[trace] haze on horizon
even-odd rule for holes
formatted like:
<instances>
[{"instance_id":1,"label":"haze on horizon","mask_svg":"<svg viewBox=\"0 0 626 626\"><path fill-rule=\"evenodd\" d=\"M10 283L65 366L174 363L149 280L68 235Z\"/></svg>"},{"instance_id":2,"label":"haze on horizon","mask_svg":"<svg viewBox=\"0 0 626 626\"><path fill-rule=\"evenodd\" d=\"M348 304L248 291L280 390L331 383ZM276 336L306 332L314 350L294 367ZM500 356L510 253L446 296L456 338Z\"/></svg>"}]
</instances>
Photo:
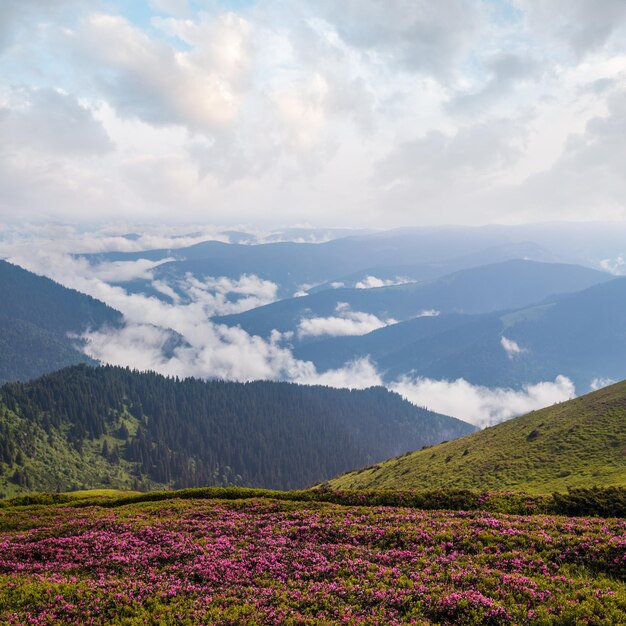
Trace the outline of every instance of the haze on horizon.
<instances>
[{"instance_id":1,"label":"haze on horizon","mask_svg":"<svg viewBox=\"0 0 626 626\"><path fill-rule=\"evenodd\" d=\"M307 1L251 0L98 0L86 3L75 0L4 0L0 6L0 222L6 225L59 223L253 224L259 226L300 223L384 228L425 225L624 220L626 193L623 165L626 160L626 4L621 0L386 0Z\"/></svg>"}]
</instances>

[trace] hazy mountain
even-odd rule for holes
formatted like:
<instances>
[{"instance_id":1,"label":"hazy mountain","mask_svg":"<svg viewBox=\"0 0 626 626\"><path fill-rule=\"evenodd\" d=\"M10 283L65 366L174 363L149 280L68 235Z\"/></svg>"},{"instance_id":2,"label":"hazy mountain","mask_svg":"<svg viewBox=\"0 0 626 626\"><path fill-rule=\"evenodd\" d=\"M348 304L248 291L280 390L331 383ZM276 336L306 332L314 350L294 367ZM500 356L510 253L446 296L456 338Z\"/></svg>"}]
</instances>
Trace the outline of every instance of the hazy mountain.
<instances>
[{"instance_id":1,"label":"hazy mountain","mask_svg":"<svg viewBox=\"0 0 626 626\"><path fill-rule=\"evenodd\" d=\"M12 383L0 388L0 489L7 494L26 489L48 490L106 486L143 488L227 484L281 488L303 487L359 464L380 460L392 454L473 432L473 425L419 408L381 387L357 391L262 381L251 383L170 379L153 373L138 373L123 368L78 366L53 373L28 384Z\"/></svg>"},{"instance_id":2,"label":"hazy mountain","mask_svg":"<svg viewBox=\"0 0 626 626\"><path fill-rule=\"evenodd\" d=\"M346 310L370 313L382 319L406 320L427 313L485 313L516 308L540 302L554 294L581 290L589 286L610 280L611 276L607 273L576 265L539 263L534 261L513 260L460 271L434 280L372 289L340 289L327 290L307 296L283 300L239 314L220 317L215 320L230 325L238 325L250 334L269 336L273 329L296 332L296 340L310 341L310 337L299 337L297 333L300 322L304 319L333 317L341 314L337 307L347 306Z\"/></svg>"},{"instance_id":3,"label":"hazy mountain","mask_svg":"<svg viewBox=\"0 0 626 626\"><path fill-rule=\"evenodd\" d=\"M115 325L121 323L121 314L91 297L64 287L47 278L39 276L4 261L0 261L0 284L2 288L2 297L0 301L0 382L11 380L27 380L62 367L89 360L77 347L78 340L67 335L77 335L88 329L94 329L107 325Z\"/></svg>"},{"instance_id":4,"label":"hazy mountain","mask_svg":"<svg viewBox=\"0 0 626 626\"><path fill-rule=\"evenodd\" d=\"M329 483L336 488L463 488L487 490L521 490L535 492L565 491L568 487L591 487L595 485L626 485L626 382L621 382L591 394L516 418L452 442L445 443L340 476Z\"/></svg>"},{"instance_id":5,"label":"hazy mountain","mask_svg":"<svg viewBox=\"0 0 626 626\"><path fill-rule=\"evenodd\" d=\"M579 391L587 391L595 379L599 385L608 379L617 380L626 378L626 278L616 278L575 293L557 296L540 305L509 312L484 315L444 315L434 318L419 318L377 330L364 336L328 339L297 348L294 353L300 359L313 361L319 369L332 369L356 358L370 356L389 382L404 374L439 379L464 378L473 383L487 386L513 387L553 379L561 373L574 381ZM515 349L505 350L506 341L514 342Z\"/></svg>"},{"instance_id":6,"label":"hazy mountain","mask_svg":"<svg viewBox=\"0 0 626 626\"><path fill-rule=\"evenodd\" d=\"M292 237L301 242L287 241L252 245L209 241L183 248L153 250L129 253L123 252L83 255L92 263L146 259L154 261L171 259L154 270L154 279L167 281L173 288L189 272L197 278L225 276L237 280L242 274L254 274L279 285L279 297L288 297L301 289L314 291L330 288L333 283L343 282L348 288L371 275L381 280L394 280L399 277L414 280L430 280L462 269L513 259L528 259L537 261L579 263L599 268L601 259L611 258L619 253L615 237L606 226L594 234L595 246L580 246L580 226L565 229L565 237L573 241L571 246L564 246L559 238L559 228L539 225L535 227L491 226L477 228L457 227L409 229L363 234L345 230L347 236L320 243L306 243L312 239L338 235L342 231L284 231L278 237ZM132 290L167 298L161 293L151 290L151 280L144 279L125 285ZM234 242L250 242L243 233L233 233ZM606 254L601 247L606 240Z\"/></svg>"}]
</instances>

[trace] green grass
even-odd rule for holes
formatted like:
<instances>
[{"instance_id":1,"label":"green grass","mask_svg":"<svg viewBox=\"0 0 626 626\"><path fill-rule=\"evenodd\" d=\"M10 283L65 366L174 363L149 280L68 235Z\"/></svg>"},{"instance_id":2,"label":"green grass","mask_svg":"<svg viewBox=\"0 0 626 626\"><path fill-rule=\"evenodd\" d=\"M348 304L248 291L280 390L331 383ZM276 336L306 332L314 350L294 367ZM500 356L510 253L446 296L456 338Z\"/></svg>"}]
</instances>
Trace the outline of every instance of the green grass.
<instances>
[{"instance_id":1,"label":"green grass","mask_svg":"<svg viewBox=\"0 0 626 626\"><path fill-rule=\"evenodd\" d=\"M405 507L424 510L452 510L477 511L523 515L552 514L573 516L626 517L626 487L617 487L572 489L566 493L542 494L532 494L509 492L480 492L468 490L400 490L396 489L360 490L334 490L322 487L304 490L282 491L235 487L204 487L175 490L140 492L110 490L93 490L65 493L33 493L0 502L0 510L60 506L78 508L92 507L115 508L176 500L253 500L265 498L288 502L316 503L330 503L344 506L391 507Z\"/></svg>"},{"instance_id":2,"label":"green grass","mask_svg":"<svg viewBox=\"0 0 626 626\"><path fill-rule=\"evenodd\" d=\"M109 497L111 498L124 497L139 495L140 492L128 490L108 489L89 489L87 490L82 490L67 492L65 492L61 495L66 495L78 499L88 498Z\"/></svg>"},{"instance_id":3,"label":"green grass","mask_svg":"<svg viewBox=\"0 0 626 626\"><path fill-rule=\"evenodd\" d=\"M577 488L626 485L626 382L621 382L585 396L530 413L468 436L347 473L328 482L333 489L374 489L385 488L408 489L470 489L503 491L512 490L538 494Z\"/></svg>"}]
</instances>

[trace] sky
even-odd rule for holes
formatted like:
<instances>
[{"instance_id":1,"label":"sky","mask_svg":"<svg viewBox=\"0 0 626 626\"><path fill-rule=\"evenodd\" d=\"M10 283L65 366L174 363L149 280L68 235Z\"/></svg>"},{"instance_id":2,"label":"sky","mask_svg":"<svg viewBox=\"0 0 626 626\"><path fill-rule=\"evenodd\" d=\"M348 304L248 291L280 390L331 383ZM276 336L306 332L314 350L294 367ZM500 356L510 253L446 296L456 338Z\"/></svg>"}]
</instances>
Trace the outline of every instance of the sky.
<instances>
[{"instance_id":1,"label":"sky","mask_svg":"<svg viewBox=\"0 0 626 626\"><path fill-rule=\"evenodd\" d=\"M0 224L94 224L98 223L219 224L301 224L379 228L449 224L521 223L551 220L623 220L626 216L626 2L622 0L245 0L2 0L0 7Z\"/></svg>"}]
</instances>

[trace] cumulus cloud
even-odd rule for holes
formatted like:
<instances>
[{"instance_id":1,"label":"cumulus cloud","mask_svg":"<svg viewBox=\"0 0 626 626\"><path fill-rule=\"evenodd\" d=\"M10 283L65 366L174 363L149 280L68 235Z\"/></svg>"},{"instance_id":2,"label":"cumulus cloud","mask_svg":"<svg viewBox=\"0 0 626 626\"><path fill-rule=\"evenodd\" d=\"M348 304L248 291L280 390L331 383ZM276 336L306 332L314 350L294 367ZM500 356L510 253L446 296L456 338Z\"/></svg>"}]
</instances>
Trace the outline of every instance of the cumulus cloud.
<instances>
[{"instance_id":1,"label":"cumulus cloud","mask_svg":"<svg viewBox=\"0 0 626 626\"><path fill-rule=\"evenodd\" d=\"M346 0L339 11L335 3L325 0L318 4L327 20L335 26L340 37L348 43L358 48L378 54L381 58L401 63L407 70L443 76L449 75L452 67L468 49L472 39L476 36L480 22L480 14L475 3L463 0L435 3L424 0L390 0L383 4L374 0Z\"/></svg>"},{"instance_id":2,"label":"cumulus cloud","mask_svg":"<svg viewBox=\"0 0 626 626\"><path fill-rule=\"evenodd\" d=\"M509 359L511 359L518 355L528 352L528 350L524 348L520 347L518 343L511 339L509 339L502 335L500 343L502 347L506 353Z\"/></svg>"},{"instance_id":3,"label":"cumulus cloud","mask_svg":"<svg viewBox=\"0 0 626 626\"><path fill-rule=\"evenodd\" d=\"M518 0L518 4L524 9L529 27L535 33L541 36L548 37L557 43L565 43L578 57L602 47L626 23L626 5L620 0L604 0L600 2L593 0Z\"/></svg>"},{"instance_id":4,"label":"cumulus cloud","mask_svg":"<svg viewBox=\"0 0 626 626\"><path fill-rule=\"evenodd\" d=\"M389 286L405 284L412 282L415 282L410 279L401 277L397 277L393 279L382 279L372 275L368 275L363 279L355 284L355 288L360 289L368 289Z\"/></svg>"},{"instance_id":5,"label":"cumulus cloud","mask_svg":"<svg viewBox=\"0 0 626 626\"><path fill-rule=\"evenodd\" d=\"M375 178L378 184L378 201L400 212L420 210L420 215L427 219L427 214L436 214L439 221L451 221L464 213L469 205L476 207L474 201L485 205L484 190L496 187L498 178L515 165L522 156L526 130L522 123L509 119L488 119L461 127L452 133L433 130L418 138L396 144L388 154L377 163Z\"/></svg>"},{"instance_id":6,"label":"cumulus cloud","mask_svg":"<svg viewBox=\"0 0 626 626\"><path fill-rule=\"evenodd\" d=\"M139 13L127 3L29 0L5 0L0 7L0 51L4 66L0 83L0 218L5 221L62 220L77 223L119 218L143 222L260 221L375 225L510 222L533 218L622 218L626 193L620 173L619 129L620 109L613 99L623 91L626 68L623 1L514 0L509 4L455 0L440 2L417 0L322 2L191 3L186 0L150 0ZM614 128L601 135L597 122L608 114Z\"/></svg>"},{"instance_id":7,"label":"cumulus cloud","mask_svg":"<svg viewBox=\"0 0 626 626\"><path fill-rule=\"evenodd\" d=\"M605 219L622 219L624 215L624 199L626 195L626 183L621 166L626 157L626 124L626 94L623 90L610 94L606 99L607 113L592 117L581 132L570 134L562 153L549 169L528 177L510 196L511 206L521 218L526 217L529 204L546 216L558 215L555 207L568 206L569 214L588 221L590 215L600 215Z\"/></svg>"},{"instance_id":8,"label":"cumulus cloud","mask_svg":"<svg viewBox=\"0 0 626 626\"><path fill-rule=\"evenodd\" d=\"M520 390L501 388L490 388L472 384L462 378L452 381L405 377L390 385L392 389L418 406L425 406L432 410L454 416L479 426L485 427L524 413L575 397L575 387L571 380L561 374L552 382L548 381L525 386Z\"/></svg>"},{"instance_id":9,"label":"cumulus cloud","mask_svg":"<svg viewBox=\"0 0 626 626\"><path fill-rule=\"evenodd\" d=\"M607 386L614 384L616 381L610 378L603 377L599 378L595 378L591 381L590 386L590 391L596 391Z\"/></svg>"},{"instance_id":10,"label":"cumulus cloud","mask_svg":"<svg viewBox=\"0 0 626 626\"><path fill-rule=\"evenodd\" d=\"M347 303L338 303L336 307L337 315L325 317L318 317L304 318L299 321L297 332L300 337L317 337L325 335L335 336L363 335L388 325L398 322L391 318L383 320L372 314L356 311L351 311Z\"/></svg>"},{"instance_id":11,"label":"cumulus cloud","mask_svg":"<svg viewBox=\"0 0 626 626\"><path fill-rule=\"evenodd\" d=\"M94 65L96 85L115 106L118 112L155 124L179 124L197 130L211 130L233 121L239 106L238 84L247 66L247 26L245 20L233 14L226 14L208 24L167 19L156 23L190 45L197 45L200 37L206 37L207 44L198 51L182 52L165 43L153 39L122 17L116 15L94 14L86 19L77 33L75 46Z\"/></svg>"},{"instance_id":12,"label":"cumulus cloud","mask_svg":"<svg viewBox=\"0 0 626 626\"><path fill-rule=\"evenodd\" d=\"M11 89L9 93L9 106L0 107L0 129L3 139L3 149L24 149L53 154L67 154L83 156L102 154L113 149L113 145L102 124L94 116L92 111L79 103L76 98L66 93L50 88L34 88L23 87Z\"/></svg>"},{"instance_id":13,"label":"cumulus cloud","mask_svg":"<svg viewBox=\"0 0 626 626\"><path fill-rule=\"evenodd\" d=\"M534 77L539 69L538 65L533 59L509 53L505 54L500 53L486 59L483 64L490 77L476 90L462 91L454 95L446 106L447 110L455 113L472 116L482 115L499 102L514 91L517 85Z\"/></svg>"}]
</instances>

